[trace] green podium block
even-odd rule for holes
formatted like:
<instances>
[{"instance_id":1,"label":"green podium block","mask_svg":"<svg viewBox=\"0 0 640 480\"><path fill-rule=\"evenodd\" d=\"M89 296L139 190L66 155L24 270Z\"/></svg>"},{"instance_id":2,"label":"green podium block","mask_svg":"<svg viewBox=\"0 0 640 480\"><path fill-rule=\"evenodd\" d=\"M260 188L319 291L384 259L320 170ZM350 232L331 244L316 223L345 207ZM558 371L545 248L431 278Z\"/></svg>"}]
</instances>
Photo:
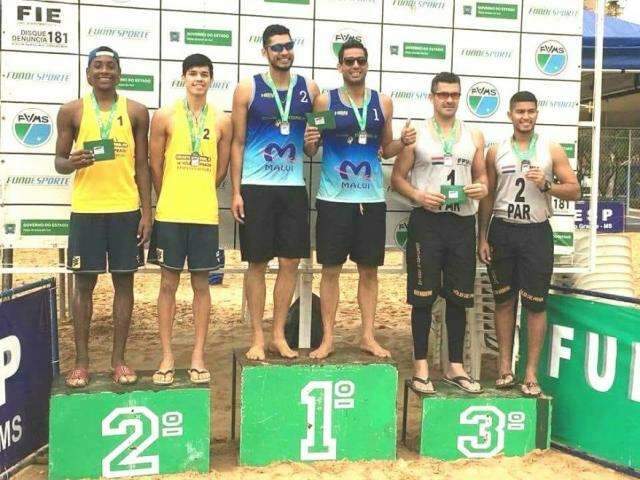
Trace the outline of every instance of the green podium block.
<instances>
[{"instance_id":1,"label":"green podium block","mask_svg":"<svg viewBox=\"0 0 640 480\"><path fill-rule=\"evenodd\" d=\"M50 402L49 463L49 479L114 478L186 472L209 472L210 417L210 392L208 384L197 386L189 382L186 371L178 371L173 386L163 387L153 385L150 372L139 372L139 382L130 386L117 385L105 374L93 375L91 384L85 389L71 389L65 386L63 377L59 377L53 386Z\"/></svg>"},{"instance_id":2,"label":"green podium block","mask_svg":"<svg viewBox=\"0 0 640 480\"><path fill-rule=\"evenodd\" d=\"M264 362L247 361L243 349L233 353L241 369L240 444L239 462L243 465L265 465L275 461L355 460L396 459L396 405L398 374L394 364L351 350L338 351L325 360L319 361L303 357L291 361L269 358Z\"/></svg>"},{"instance_id":3,"label":"green podium block","mask_svg":"<svg viewBox=\"0 0 640 480\"><path fill-rule=\"evenodd\" d=\"M403 423L403 441L406 437L406 430L408 406L407 399L408 392L415 393L421 404L421 420L418 444L419 455L445 460L488 458L496 455L515 456L522 456L535 449L546 449L550 447L551 397L529 398L522 396L517 389L497 390L484 385L485 393L477 395L467 394L456 388L436 382L437 393L431 396L423 395L413 390L408 379L405 383L405 393Z\"/></svg>"}]
</instances>

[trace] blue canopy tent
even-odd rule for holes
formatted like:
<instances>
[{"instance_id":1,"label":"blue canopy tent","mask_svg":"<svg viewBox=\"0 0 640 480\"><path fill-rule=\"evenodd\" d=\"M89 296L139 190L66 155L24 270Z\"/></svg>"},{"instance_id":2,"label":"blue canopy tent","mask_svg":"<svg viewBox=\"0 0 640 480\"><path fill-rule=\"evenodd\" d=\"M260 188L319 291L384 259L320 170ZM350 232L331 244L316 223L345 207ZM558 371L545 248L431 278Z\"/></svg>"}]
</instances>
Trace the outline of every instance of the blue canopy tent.
<instances>
[{"instance_id":1,"label":"blue canopy tent","mask_svg":"<svg viewBox=\"0 0 640 480\"><path fill-rule=\"evenodd\" d=\"M604 59L603 70L640 70L640 25L607 16L605 20L604 37ZM583 68L594 69L595 36L595 15L593 11L585 10L583 18L583 35L582 64Z\"/></svg>"}]
</instances>

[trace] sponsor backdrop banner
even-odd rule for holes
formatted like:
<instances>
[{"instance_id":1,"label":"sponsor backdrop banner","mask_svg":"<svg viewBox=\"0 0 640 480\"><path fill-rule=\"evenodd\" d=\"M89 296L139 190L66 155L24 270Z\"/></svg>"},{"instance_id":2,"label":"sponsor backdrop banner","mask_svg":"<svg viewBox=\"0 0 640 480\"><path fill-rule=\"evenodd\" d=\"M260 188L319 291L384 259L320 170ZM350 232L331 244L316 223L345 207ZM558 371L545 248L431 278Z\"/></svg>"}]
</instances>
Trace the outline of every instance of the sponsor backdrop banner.
<instances>
[{"instance_id":1,"label":"sponsor backdrop banner","mask_svg":"<svg viewBox=\"0 0 640 480\"><path fill-rule=\"evenodd\" d=\"M223 110L230 111L233 91L239 79L265 70L266 63L260 52L262 31L270 22L288 25L296 45L296 72L316 79L322 89L338 87L343 81L335 70L339 45L349 38L362 40L369 49L368 85L390 96L394 102L394 128L398 134L406 118L412 118L418 129L425 129L423 120L433 114L427 97L431 80L437 72L453 70L463 78L459 117L482 130L489 144L500 141L512 132L506 115L510 96L520 89L531 89L540 99L539 131L564 145L575 168L580 78L582 21L582 0L530 0L191 0L79 0L55 1L3 0L2 21L0 172L3 205L0 245L8 247L65 246L70 182L55 173L52 165L56 135L55 119L60 105L89 91L85 78L86 54L102 43L117 49L121 57L123 76L119 88L123 94L148 106L152 111L183 96L180 61L188 54L202 51L214 61L214 79L209 99ZM573 202L555 206L556 255L573 252ZM405 225L409 206L387 189L389 204L387 246L399 247L397 232ZM221 188L221 243L228 248L238 247L238 237L229 210L229 184ZM320 156L309 160L306 171L310 192L317 190ZM383 161L389 174L392 160Z\"/></svg>"},{"instance_id":2,"label":"sponsor backdrop banner","mask_svg":"<svg viewBox=\"0 0 640 480\"><path fill-rule=\"evenodd\" d=\"M548 305L548 323L547 336L541 356L538 378L544 391L553 398L552 440L601 459L640 471L640 365L640 331L638 327L638 308L566 295L550 295ZM520 345L526 345L526 326L522 325ZM518 363L522 374L526 360L526 350Z\"/></svg>"},{"instance_id":3,"label":"sponsor backdrop banner","mask_svg":"<svg viewBox=\"0 0 640 480\"><path fill-rule=\"evenodd\" d=\"M49 289L45 288L0 304L0 474L48 442L48 427L49 395L52 379L51 305Z\"/></svg>"}]
</instances>

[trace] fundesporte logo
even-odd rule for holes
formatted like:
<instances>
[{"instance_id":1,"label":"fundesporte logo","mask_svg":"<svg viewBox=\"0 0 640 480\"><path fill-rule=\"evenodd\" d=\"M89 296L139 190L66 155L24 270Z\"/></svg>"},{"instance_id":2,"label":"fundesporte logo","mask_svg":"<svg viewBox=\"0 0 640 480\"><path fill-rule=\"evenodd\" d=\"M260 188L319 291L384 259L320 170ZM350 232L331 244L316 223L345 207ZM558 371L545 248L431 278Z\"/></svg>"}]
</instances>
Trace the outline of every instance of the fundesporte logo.
<instances>
[{"instance_id":1,"label":"fundesporte logo","mask_svg":"<svg viewBox=\"0 0 640 480\"><path fill-rule=\"evenodd\" d=\"M13 121L13 131L16 138L22 145L31 148L36 148L41 146L47 142L51 137L53 132L53 125L51 117L48 113L42 110L34 108L28 108L20 111L15 117Z\"/></svg>"},{"instance_id":2,"label":"fundesporte logo","mask_svg":"<svg viewBox=\"0 0 640 480\"><path fill-rule=\"evenodd\" d=\"M565 69L568 62L568 56L567 51L563 44L556 40L547 40L539 45L536 50L536 64L539 70L546 75L553 76L560 74Z\"/></svg>"},{"instance_id":3,"label":"fundesporte logo","mask_svg":"<svg viewBox=\"0 0 640 480\"><path fill-rule=\"evenodd\" d=\"M296 147L292 144L287 144L281 148L277 143L269 143L265 148L263 152L264 159L270 163L278 158L282 159L286 159L290 163L294 163L296 158Z\"/></svg>"},{"instance_id":4,"label":"fundesporte logo","mask_svg":"<svg viewBox=\"0 0 640 480\"><path fill-rule=\"evenodd\" d=\"M498 90L494 85L488 82L479 82L470 87L467 97L467 105L471 112L476 116L482 118L486 118L492 116L498 109L500 102L500 98Z\"/></svg>"}]
</instances>

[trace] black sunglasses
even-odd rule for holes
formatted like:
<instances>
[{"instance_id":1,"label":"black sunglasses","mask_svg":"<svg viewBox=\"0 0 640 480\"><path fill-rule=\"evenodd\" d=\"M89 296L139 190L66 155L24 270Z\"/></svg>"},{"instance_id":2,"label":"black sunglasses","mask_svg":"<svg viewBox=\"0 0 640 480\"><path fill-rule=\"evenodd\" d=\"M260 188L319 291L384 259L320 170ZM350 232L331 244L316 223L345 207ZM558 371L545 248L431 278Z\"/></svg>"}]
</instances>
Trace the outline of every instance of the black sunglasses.
<instances>
[{"instance_id":1,"label":"black sunglasses","mask_svg":"<svg viewBox=\"0 0 640 480\"><path fill-rule=\"evenodd\" d=\"M366 57L357 57L355 58L344 58L343 61L344 64L350 67L354 65L356 62L361 66L366 66L368 62Z\"/></svg>"},{"instance_id":2,"label":"black sunglasses","mask_svg":"<svg viewBox=\"0 0 640 480\"><path fill-rule=\"evenodd\" d=\"M294 46L294 41L289 41L291 42L273 44L268 46L268 48L272 51L276 53L282 52L285 48L288 52L289 51L293 50Z\"/></svg>"}]
</instances>

